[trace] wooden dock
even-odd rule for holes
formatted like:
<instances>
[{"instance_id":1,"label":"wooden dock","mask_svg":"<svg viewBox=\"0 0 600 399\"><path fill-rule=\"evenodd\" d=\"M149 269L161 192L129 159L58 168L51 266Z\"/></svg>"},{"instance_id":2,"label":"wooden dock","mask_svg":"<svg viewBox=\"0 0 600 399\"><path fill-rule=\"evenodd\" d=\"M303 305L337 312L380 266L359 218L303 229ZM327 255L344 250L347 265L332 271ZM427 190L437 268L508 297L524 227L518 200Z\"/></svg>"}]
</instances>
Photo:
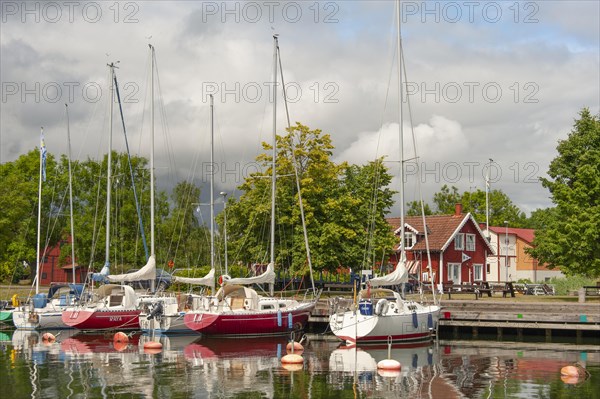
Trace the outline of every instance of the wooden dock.
<instances>
[{"instance_id":1,"label":"wooden dock","mask_svg":"<svg viewBox=\"0 0 600 399\"><path fill-rule=\"evenodd\" d=\"M450 330L453 336L459 336L460 330L471 329L471 336L476 337L481 331L490 332L495 332L500 339L503 334L515 334L520 337L524 334L535 335L544 334L547 340L560 331L561 335L573 335L579 339L585 336L600 337L600 306L594 303L544 302L479 301L442 301L442 311L439 323L439 330L441 334Z\"/></svg>"},{"instance_id":2,"label":"wooden dock","mask_svg":"<svg viewBox=\"0 0 600 399\"><path fill-rule=\"evenodd\" d=\"M442 309L438 329L438 335L458 338L462 334L466 333L475 339L480 334L496 334L498 339L505 335L515 335L519 337L526 335L544 335L546 341L550 341L553 335L571 336L579 340L585 337L600 338L600 305L596 303L550 302L520 302L502 298L497 300L441 300ZM332 308L328 299L321 299L309 319L309 331L325 331Z\"/></svg>"}]
</instances>

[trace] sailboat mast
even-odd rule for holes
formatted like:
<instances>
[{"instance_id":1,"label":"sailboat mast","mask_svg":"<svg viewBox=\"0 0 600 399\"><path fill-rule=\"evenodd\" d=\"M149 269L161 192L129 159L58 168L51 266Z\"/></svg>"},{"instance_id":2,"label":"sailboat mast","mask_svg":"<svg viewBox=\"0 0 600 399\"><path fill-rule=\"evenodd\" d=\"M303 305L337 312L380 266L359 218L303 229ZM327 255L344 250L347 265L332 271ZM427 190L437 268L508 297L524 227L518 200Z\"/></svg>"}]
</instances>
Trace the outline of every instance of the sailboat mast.
<instances>
[{"instance_id":1,"label":"sailboat mast","mask_svg":"<svg viewBox=\"0 0 600 399\"><path fill-rule=\"evenodd\" d=\"M272 153L272 182L271 205L271 237L270 260L271 264L275 267L275 211L276 189L276 158L277 154L276 135L276 124L277 92L277 59L278 35L273 35L274 41L273 64L273 110L273 122ZM274 289L273 284L270 284L271 296Z\"/></svg>"},{"instance_id":2,"label":"sailboat mast","mask_svg":"<svg viewBox=\"0 0 600 399\"><path fill-rule=\"evenodd\" d=\"M214 246L214 174L215 170L214 165L214 99L212 93L210 96L210 127L211 131L210 146L210 160L211 164L210 187L210 238L211 254L211 269L214 268L215 249Z\"/></svg>"},{"instance_id":3,"label":"sailboat mast","mask_svg":"<svg viewBox=\"0 0 600 399\"><path fill-rule=\"evenodd\" d=\"M397 0L397 54L398 76L398 97L399 119L399 143L400 165L400 188L399 192L400 196L400 239L401 261L406 260L405 247L405 240L404 236L405 230L404 193L404 157L403 134L403 110L402 103L403 99L402 80L402 60L401 27L400 20L401 14L400 0Z\"/></svg>"},{"instance_id":4,"label":"sailboat mast","mask_svg":"<svg viewBox=\"0 0 600 399\"><path fill-rule=\"evenodd\" d=\"M41 147L45 146L44 139L43 127L41 127L40 161L39 177L38 196L38 213L37 234L36 257L36 273L35 282L36 280L35 291L37 295L39 292L39 286L40 264L40 247L41 225L41 197L43 174L43 153L44 149Z\"/></svg>"},{"instance_id":5,"label":"sailboat mast","mask_svg":"<svg viewBox=\"0 0 600 399\"><path fill-rule=\"evenodd\" d=\"M115 65L112 63L108 65L110 70L110 85L109 108L109 130L108 145L107 168L107 186L106 209L106 233L105 256L105 268L109 267L110 263L110 227L111 193L111 175L112 153L112 141L113 119L114 86L114 71Z\"/></svg>"},{"instance_id":6,"label":"sailboat mast","mask_svg":"<svg viewBox=\"0 0 600 399\"><path fill-rule=\"evenodd\" d=\"M153 46L149 44L151 52L151 101L151 141L150 164L150 214L151 248L150 252L151 256L155 256L155 232L154 219L155 215L154 202L154 135L154 77L155 55L155 51Z\"/></svg>"},{"instance_id":7,"label":"sailboat mast","mask_svg":"<svg viewBox=\"0 0 600 399\"><path fill-rule=\"evenodd\" d=\"M273 72L273 85L272 89L273 91L273 120L272 143L272 179L271 202L271 238L270 261L274 266L275 260L275 212L276 190L276 158L277 154L276 135L276 119L277 97L277 55L278 39L277 35L274 35Z\"/></svg>"},{"instance_id":8,"label":"sailboat mast","mask_svg":"<svg viewBox=\"0 0 600 399\"><path fill-rule=\"evenodd\" d=\"M70 219L71 231L71 258L73 278L72 279L74 284L76 283L75 266L75 236L74 227L73 206L72 183L71 153L70 125L69 122L68 106L69 105L65 104L66 114L67 127L68 145L68 162L69 184Z\"/></svg>"}]
</instances>

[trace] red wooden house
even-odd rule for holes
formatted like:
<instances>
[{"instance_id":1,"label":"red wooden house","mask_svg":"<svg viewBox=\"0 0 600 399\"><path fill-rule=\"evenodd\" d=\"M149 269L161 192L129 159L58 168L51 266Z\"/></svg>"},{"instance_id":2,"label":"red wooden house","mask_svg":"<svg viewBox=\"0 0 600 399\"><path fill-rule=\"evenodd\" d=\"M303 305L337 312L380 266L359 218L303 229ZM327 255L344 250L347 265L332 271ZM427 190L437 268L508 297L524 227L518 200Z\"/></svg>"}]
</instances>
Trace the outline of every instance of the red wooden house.
<instances>
[{"instance_id":1,"label":"red wooden house","mask_svg":"<svg viewBox=\"0 0 600 399\"><path fill-rule=\"evenodd\" d=\"M67 240L62 240L53 247L47 248L44 256L41 262L40 271L40 285L45 286L50 286L51 283L69 283L73 282L73 272L75 272L75 278L77 283L84 283L87 275L87 267L72 263L70 254L67 255L65 265L59 265L59 258L61 254L61 249L72 241L70 236Z\"/></svg>"},{"instance_id":2,"label":"red wooden house","mask_svg":"<svg viewBox=\"0 0 600 399\"><path fill-rule=\"evenodd\" d=\"M462 214L462 204L456 204L454 215L431 215L426 217L431 264L431 270L435 284L451 281L455 284L487 281L488 272L486 262L488 255L494 254L494 250L470 213ZM407 267L412 279L419 281L430 281L428 257L426 252L425 231L423 227L422 217L405 217L405 246L408 263ZM400 235L400 218L389 218L388 220L396 235ZM396 264L400 255L398 245L395 256L390 262Z\"/></svg>"}]
</instances>

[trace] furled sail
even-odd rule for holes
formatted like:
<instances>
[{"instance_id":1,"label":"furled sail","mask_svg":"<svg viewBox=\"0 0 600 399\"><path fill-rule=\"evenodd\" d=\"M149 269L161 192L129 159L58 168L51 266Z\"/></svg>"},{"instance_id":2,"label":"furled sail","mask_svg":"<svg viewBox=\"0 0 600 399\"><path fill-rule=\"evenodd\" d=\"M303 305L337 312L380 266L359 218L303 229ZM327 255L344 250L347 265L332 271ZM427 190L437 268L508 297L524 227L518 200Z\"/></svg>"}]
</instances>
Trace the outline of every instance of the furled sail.
<instances>
[{"instance_id":1,"label":"furled sail","mask_svg":"<svg viewBox=\"0 0 600 399\"><path fill-rule=\"evenodd\" d=\"M109 275L105 277L111 282L129 282L143 280L154 280L156 277L156 269L155 256L151 255L148 260L147 264L136 272L116 275Z\"/></svg>"},{"instance_id":2,"label":"furled sail","mask_svg":"<svg viewBox=\"0 0 600 399\"><path fill-rule=\"evenodd\" d=\"M179 283L199 285L214 286L215 269L214 268L209 271L207 275L201 278L197 278L177 276L172 276L172 280Z\"/></svg>"},{"instance_id":3,"label":"furled sail","mask_svg":"<svg viewBox=\"0 0 600 399\"><path fill-rule=\"evenodd\" d=\"M394 271L386 275L369 280L369 284L373 287L382 286L388 286L400 284L408 281L408 271L405 265L405 261L400 261Z\"/></svg>"},{"instance_id":4,"label":"furled sail","mask_svg":"<svg viewBox=\"0 0 600 399\"><path fill-rule=\"evenodd\" d=\"M222 276L223 280L223 284L232 284L245 285L265 283L273 284L275 280L275 275L273 263L269 263L265 272L260 275L252 277L242 278L231 278L228 276Z\"/></svg>"}]
</instances>

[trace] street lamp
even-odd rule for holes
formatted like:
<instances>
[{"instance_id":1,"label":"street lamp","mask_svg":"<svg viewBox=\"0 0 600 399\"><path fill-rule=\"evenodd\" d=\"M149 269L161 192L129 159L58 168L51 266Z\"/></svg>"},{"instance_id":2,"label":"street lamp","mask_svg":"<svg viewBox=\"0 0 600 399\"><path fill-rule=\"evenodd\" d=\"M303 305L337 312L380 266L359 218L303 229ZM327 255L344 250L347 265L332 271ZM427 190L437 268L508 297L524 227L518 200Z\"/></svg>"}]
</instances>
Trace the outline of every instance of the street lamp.
<instances>
[{"instance_id":1,"label":"street lamp","mask_svg":"<svg viewBox=\"0 0 600 399\"><path fill-rule=\"evenodd\" d=\"M506 278L506 282L508 282L508 270L509 266L508 259L508 246L509 242L508 235L508 221L504 221L505 227L505 258Z\"/></svg>"},{"instance_id":2,"label":"street lamp","mask_svg":"<svg viewBox=\"0 0 600 399\"><path fill-rule=\"evenodd\" d=\"M228 275L228 264L227 243L227 216L226 212L227 196L228 194L225 192L220 192L220 195L223 196L224 204L224 232L223 230L224 238L224 256L225 270L225 274Z\"/></svg>"}]
</instances>

